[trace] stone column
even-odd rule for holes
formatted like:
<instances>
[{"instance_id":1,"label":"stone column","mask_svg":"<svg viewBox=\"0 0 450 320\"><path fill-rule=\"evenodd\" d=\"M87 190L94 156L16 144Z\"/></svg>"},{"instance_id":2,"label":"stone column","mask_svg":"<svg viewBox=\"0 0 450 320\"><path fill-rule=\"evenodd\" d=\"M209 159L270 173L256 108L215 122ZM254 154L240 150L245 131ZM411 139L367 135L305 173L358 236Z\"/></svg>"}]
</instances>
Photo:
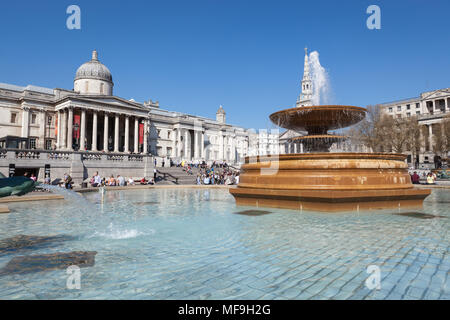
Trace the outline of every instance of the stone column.
<instances>
[{"instance_id":1,"label":"stone column","mask_svg":"<svg viewBox=\"0 0 450 320\"><path fill-rule=\"evenodd\" d=\"M62 119L61 126L60 124L61 132L61 149L66 149L67 147L67 121L68 123L67 111L65 110L63 110Z\"/></svg>"},{"instance_id":2,"label":"stone column","mask_svg":"<svg viewBox=\"0 0 450 320\"><path fill-rule=\"evenodd\" d=\"M199 157L199 132L194 130L194 157L195 159L199 159L200 155Z\"/></svg>"},{"instance_id":3,"label":"stone column","mask_svg":"<svg viewBox=\"0 0 450 320\"><path fill-rule=\"evenodd\" d=\"M67 142L67 149L71 151L73 150L73 108L71 107L69 107L68 112L68 123Z\"/></svg>"},{"instance_id":4,"label":"stone column","mask_svg":"<svg viewBox=\"0 0 450 320\"><path fill-rule=\"evenodd\" d=\"M29 134L29 118L30 108L26 106L23 106L22 109L22 126L21 137L27 138Z\"/></svg>"},{"instance_id":5,"label":"stone column","mask_svg":"<svg viewBox=\"0 0 450 320\"><path fill-rule=\"evenodd\" d=\"M223 161L224 155L224 137L222 133L223 132L219 132L220 136L219 137L219 159L217 160Z\"/></svg>"},{"instance_id":6,"label":"stone column","mask_svg":"<svg viewBox=\"0 0 450 320\"><path fill-rule=\"evenodd\" d=\"M236 156L236 140L235 142L236 137L231 137L232 141L231 139L231 155L230 160L234 163L236 159L235 154Z\"/></svg>"},{"instance_id":7,"label":"stone column","mask_svg":"<svg viewBox=\"0 0 450 320\"><path fill-rule=\"evenodd\" d=\"M127 114L125 117L125 139L124 152L129 153L129 117Z\"/></svg>"},{"instance_id":8,"label":"stone column","mask_svg":"<svg viewBox=\"0 0 450 320\"><path fill-rule=\"evenodd\" d=\"M137 117L135 117L134 128L134 153L139 153L139 121Z\"/></svg>"},{"instance_id":9,"label":"stone column","mask_svg":"<svg viewBox=\"0 0 450 320\"><path fill-rule=\"evenodd\" d=\"M188 144L189 130L186 129L185 132L185 138L184 136L185 144L185 158L186 160L190 160L190 153L188 148L189 146Z\"/></svg>"},{"instance_id":10,"label":"stone column","mask_svg":"<svg viewBox=\"0 0 450 320\"><path fill-rule=\"evenodd\" d=\"M86 136L86 110L82 109L81 111L81 115L80 134L80 151L85 151L86 149L86 142L85 144Z\"/></svg>"},{"instance_id":11,"label":"stone column","mask_svg":"<svg viewBox=\"0 0 450 320\"><path fill-rule=\"evenodd\" d=\"M298 153L298 145L296 141L294 144L294 153Z\"/></svg>"},{"instance_id":12,"label":"stone column","mask_svg":"<svg viewBox=\"0 0 450 320\"><path fill-rule=\"evenodd\" d=\"M119 114L115 114L115 125L114 130L115 128L114 141L114 152L119 152Z\"/></svg>"},{"instance_id":13,"label":"stone column","mask_svg":"<svg viewBox=\"0 0 450 320\"><path fill-rule=\"evenodd\" d=\"M304 153L304 146L302 142L300 145L300 153Z\"/></svg>"},{"instance_id":14,"label":"stone column","mask_svg":"<svg viewBox=\"0 0 450 320\"><path fill-rule=\"evenodd\" d=\"M109 136L109 117L108 113L105 112L104 117L104 125L103 148L105 152L108 152Z\"/></svg>"},{"instance_id":15,"label":"stone column","mask_svg":"<svg viewBox=\"0 0 450 320\"><path fill-rule=\"evenodd\" d=\"M59 109L57 112L57 125L56 123L57 131L57 149L60 149L61 147L61 119L62 119L61 115L61 111Z\"/></svg>"},{"instance_id":16,"label":"stone column","mask_svg":"<svg viewBox=\"0 0 450 320\"><path fill-rule=\"evenodd\" d=\"M178 146L177 151L177 157L180 158L181 156L182 145L181 136L181 128L178 128L177 133L177 142Z\"/></svg>"},{"instance_id":17,"label":"stone column","mask_svg":"<svg viewBox=\"0 0 450 320\"><path fill-rule=\"evenodd\" d=\"M433 136L432 129L432 125L431 123L428 127L429 133L429 142L430 152L433 152L433 139L432 134Z\"/></svg>"},{"instance_id":18,"label":"stone column","mask_svg":"<svg viewBox=\"0 0 450 320\"><path fill-rule=\"evenodd\" d=\"M419 134L420 144L420 152L418 153L423 154L425 151L425 145L426 143L424 137L422 126L420 126Z\"/></svg>"},{"instance_id":19,"label":"stone column","mask_svg":"<svg viewBox=\"0 0 450 320\"><path fill-rule=\"evenodd\" d=\"M98 128L98 115L97 111L94 111L93 116L93 121L92 138L92 146L91 150L93 151L97 151L97 134Z\"/></svg>"},{"instance_id":20,"label":"stone column","mask_svg":"<svg viewBox=\"0 0 450 320\"><path fill-rule=\"evenodd\" d=\"M204 131L201 131L200 149L200 155L203 160L205 160L204 147Z\"/></svg>"},{"instance_id":21,"label":"stone column","mask_svg":"<svg viewBox=\"0 0 450 320\"><path fill-rule=\"evenodd\" d=\"M146 119L144 119L144 136L143 143L144 141L143 152L144 154L148 154L148 120Z\"/></svg>"},{"instance_id":22,"label":"stone column","mask_svg":"<svg viewBox=\"0 0 450 320\"><path fill-rule=\"evenodd\" d=\"M178 131L177 129L177 131L173 130L172 133L172 150L171 157L175 157L177 156L176 145L176 139Z\"/></svg>"},{"instance_id":23,"label":"stone column","mask_svg":"<svg viewBox=\"0 0 450 320\"><path fill-rule=\"evenodd\" d=\"M39 119L40 117L39 124L40 124L39 131L39 142L38 147L41 149L45 149L46 128L47 125L46 112L43 110L42 109L39 113Z\"/></svg>"}]
</instances>

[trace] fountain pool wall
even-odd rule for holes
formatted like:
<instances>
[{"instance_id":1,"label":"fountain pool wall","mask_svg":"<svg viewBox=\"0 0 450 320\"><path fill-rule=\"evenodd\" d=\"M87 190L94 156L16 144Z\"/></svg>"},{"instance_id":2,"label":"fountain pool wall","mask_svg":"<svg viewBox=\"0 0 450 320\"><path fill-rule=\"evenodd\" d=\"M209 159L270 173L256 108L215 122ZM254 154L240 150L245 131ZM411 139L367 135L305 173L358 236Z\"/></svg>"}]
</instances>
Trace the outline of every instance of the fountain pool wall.
<instances>
[{"instance_id":1,"label":"fountain pool wall","mask_svg":"<svg viewBox=\"0 0 450 320\"><path fill-rule=\"evenodd\" d=\"M52 236L45 241L19 249L0 247L0 270L16 257L77 251L96 252L95 265L81 269L81 289L67 289L66 284L68 275L64 269L21 274L16 269L0 277L0 299L295 299L450 299L450 214L449 210L450 192L436 189L425 201L422 210L384 210L368 213L363 211L328 214L303 210L269 209L257 209L250 207L236 207L233 198L227 190L187 189L107 191L103 202L99 193L86 193L86 203L80 200L54 201L35 203L15 203L10 205L11 214L0 216L0 241L19 235ZM369 290L365 285L368 265L379 266L381 273L381 290Z\"/></svg>"}]
</instances>

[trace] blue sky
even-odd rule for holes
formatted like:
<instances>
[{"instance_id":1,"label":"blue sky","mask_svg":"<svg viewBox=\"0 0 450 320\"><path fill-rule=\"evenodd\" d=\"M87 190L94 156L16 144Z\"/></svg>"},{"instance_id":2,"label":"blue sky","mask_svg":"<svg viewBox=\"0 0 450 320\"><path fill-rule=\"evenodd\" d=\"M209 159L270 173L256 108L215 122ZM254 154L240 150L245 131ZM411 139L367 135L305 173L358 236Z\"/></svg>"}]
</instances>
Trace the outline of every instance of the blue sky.
<instances>
[{"instance_id":1,"label":"blue sky","mask_svg":"<svg viewBox=\"0 0 450 320\"><path fill-rule=\"evenodd\" d=\"M323 0L307 1L196 0L188 1L46 1L10 1L3 3L0 13L1 46L0 55L0 81L20 85L32 84L41 86L72 89L74 75L78 66L90 59L92 49L98 50L100 60L111 70L115 84L114 95L142 102L149 99L158 100L163 108L214 118L218 107L221 103L227 112L227 122L249 128L275 128L267 118L272 112L293 106L300 91L299 85L303 70L304 47L319 51L321 62L330 75L334 103L363 106L416 96L422 91L450 87L450 24L448 20L450 0L371 1L359 0L327 1ZM81 30L67 30L66 25L66 7L75 3L81 7ZM366 26L366 7L375 3L381 7L381 30L369 30Z\"/></svg>"}]
</instances>

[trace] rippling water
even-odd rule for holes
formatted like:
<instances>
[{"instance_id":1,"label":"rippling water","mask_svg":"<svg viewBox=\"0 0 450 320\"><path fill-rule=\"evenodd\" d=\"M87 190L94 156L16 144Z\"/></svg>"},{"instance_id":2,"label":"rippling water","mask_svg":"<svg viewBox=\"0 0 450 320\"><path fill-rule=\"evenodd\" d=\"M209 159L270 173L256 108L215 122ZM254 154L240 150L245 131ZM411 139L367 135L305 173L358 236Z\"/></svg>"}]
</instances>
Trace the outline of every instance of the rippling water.
<instances>
[{"instance_id":1,"label":"rippling water","mask_svg":"<svg viewBox=\"0 0 450 320\"><path fill-rule=\"evenodd\" d=\"M408 210L401 212L395 210L387 211L330 214L273 209L261 209L271 213L260 214L234 213L256 208L234 206L233 199L226 190L184 189L160 189L156 190L108 191L103 201L99 193L87 194L85 204L78 200L38 202L9 205L12 213L0 216L0 240L22 234L39 236L68 235L67 240L53 244L10 251L0 255L0 268L4 267L13 257L71 251L96 251L95 266L81 269L81 290L66 289L67 270L54 270L23 274L9 274L0 276L0 298L7 299L292 299L450 299L450 257L449 252L450 192L437 190L426 200L423 210ZM368 265L379 266L381 273L381 290L369 290L365 285ZM421 212L441 217L423 219Z\"/></svg>"}]
</instances>

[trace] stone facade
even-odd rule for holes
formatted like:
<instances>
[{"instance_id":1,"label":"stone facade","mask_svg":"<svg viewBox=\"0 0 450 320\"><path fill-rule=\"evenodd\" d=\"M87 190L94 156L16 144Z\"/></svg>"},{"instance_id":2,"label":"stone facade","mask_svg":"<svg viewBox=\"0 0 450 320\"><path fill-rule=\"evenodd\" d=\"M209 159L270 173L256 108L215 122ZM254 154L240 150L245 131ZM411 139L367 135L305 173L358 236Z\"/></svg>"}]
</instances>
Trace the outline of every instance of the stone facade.
<instances>
[{"instance_id":1,"label":"stone facade","mask_svg":"<svg viewBox=\"0 0 450 320\"><path fill-rule=\"evenodd\" d=\"M8 172L8 163L16 161L18 166L42 169L47 160L58 160L53 168L59 168L57 174L61 176L64 172L76 167L85 172L81 175L85 178L97 170L106 174L125 174L136 177L144 174L146 163L152 163L156 159L158 167L164 162L167 167L171 161L224 161L228 163L238 165L246 155L262 152L275 152L278 148L275 135L261 137L253 131L226 123L226 113L222 106L218 109L215 120L163 109L159 107L159 102L150 100L143 103L118 97L113 95L114 84L109 69L100 62L96 50L90 60L78 68L74 81L74 90L52 89L29 85L25 87L0 83L0 139L9 136L24 138L29 142L26 158L19 157L21 151L12 146L1 146L0 169L4 174ZM59 155L55 159L49 158L52 153Z\"/></svg>"},{"instance_id":2,"label":"stone facade","mask_svg":"<svg viewBox=\"0 0 450 320\"><path fill-rule=\"evenodd\" d=\"M436 130L436 126L440 125L445 117L450 115L450 88L445 88L421 93L418 97L411 98L397 101L379 104L377 105L384 114L399 118L405 118L413 116L417 116L419 124L426 127L425 135L422 134L423 143L419 157L419 168L429 168L433 166L433 161L435 154L433 151L433 137ZM404 153L408 154L408 161L412 166L416 161L411 156L411 152L407 151Z\"/></svg>"}]
</instances>

